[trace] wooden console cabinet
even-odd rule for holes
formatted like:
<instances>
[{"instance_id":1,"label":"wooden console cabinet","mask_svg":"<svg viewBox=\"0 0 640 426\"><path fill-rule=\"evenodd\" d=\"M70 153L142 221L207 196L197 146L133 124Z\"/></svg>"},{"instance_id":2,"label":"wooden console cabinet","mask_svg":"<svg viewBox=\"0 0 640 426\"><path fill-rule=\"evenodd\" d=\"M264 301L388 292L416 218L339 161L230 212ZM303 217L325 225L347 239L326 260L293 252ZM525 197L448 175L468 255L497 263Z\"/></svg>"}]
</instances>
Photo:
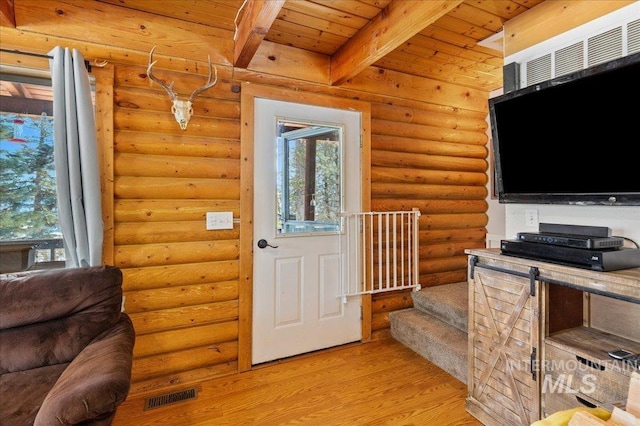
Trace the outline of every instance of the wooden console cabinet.
<instances>
[{"instance_id":1,"label":"wooden console cabinet","mask_svg":"<svg viewBox=\"0 0 640 426\"><path fill-rule=\"evenodd\" d=\"M608 357L608 351L623 348L640 353L640 268L608 272L601 272L503 255L496 249L466 250L469 255L469 359L467 411L486 425L528 425L555 412L583 405L592 406L624 405L633 366Z\"/></svg>"}]
</instances>

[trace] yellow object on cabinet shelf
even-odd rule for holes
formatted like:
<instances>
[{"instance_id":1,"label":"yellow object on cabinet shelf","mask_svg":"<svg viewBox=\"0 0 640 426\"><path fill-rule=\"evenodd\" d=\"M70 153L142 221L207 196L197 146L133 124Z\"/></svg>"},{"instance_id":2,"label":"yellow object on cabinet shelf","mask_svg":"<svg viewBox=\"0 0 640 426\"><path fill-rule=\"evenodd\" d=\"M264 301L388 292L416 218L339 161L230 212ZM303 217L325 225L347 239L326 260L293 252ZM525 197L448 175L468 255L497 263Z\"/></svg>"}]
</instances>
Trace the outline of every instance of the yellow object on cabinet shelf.
<instances>
[{"instance_id":1,"label":"yellow object on cabinet shelf","mask_svg":"<svg viewBox=\"0 0 640 426\"><path fill-rule=\"evenodd\" d=\"M580 407L568 410L559 411L542 420L533 423L532 426L598 426L602 425L609 426L640 426L640 374L634 371L631 376L626 407L626 411L618 407L614 407L612 412L600 407L592 408Z\"/></svg>"},{"instance_id":2,"label":"yellow object on cabinet shelf","mask_svg":"<svg viewBox=\"0 0 640 426\"><path fill-rule=\"evenodd\" d=\"M541 420L535 422L530 426L568 426L573 416L578 413L587 413L595 418L607 420L611 417L611 412L603 408L598 407L594 408L582 407L578 407L572 409L559 411Z\"/></svg>"}]
</instances>

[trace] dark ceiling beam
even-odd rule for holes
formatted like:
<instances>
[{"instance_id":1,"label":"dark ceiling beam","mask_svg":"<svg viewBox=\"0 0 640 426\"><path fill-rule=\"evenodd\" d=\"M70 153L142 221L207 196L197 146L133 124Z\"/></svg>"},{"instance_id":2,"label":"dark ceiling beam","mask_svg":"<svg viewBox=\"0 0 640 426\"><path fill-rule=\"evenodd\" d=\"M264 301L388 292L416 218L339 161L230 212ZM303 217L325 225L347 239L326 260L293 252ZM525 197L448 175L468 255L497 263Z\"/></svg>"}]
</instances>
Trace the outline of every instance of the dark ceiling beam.
<instances>
[{"instance_id":1,"label":"dark ceiling beam","mask_svg":"<svg viewBox=\"0 0 640 426\"><path fill-rule=\"evenodd\" d=\"M40 115L44 112L49 116L53 116L53 102L39 99L30 99L7 96L0 96L0 102L3 112L9 112L19 114Z\"/></svg>"},{"instance_id":2,"label":"dark ceiling beam","mask_svg":"<svg viewBox=\"0 0 640 426\"><path fill-rule=\"evenodd\" d=\"M0 0L0 25L15 28L16 26L14 4L14 0Z\"/></svg>"},{"instance_id":3,"label":"dark ceiling beam","mask_svg":"<svg viewBox=\"0 0 640 426\"><path fill-rule=\"evenodd\" d=\"M360 30L335 52L331 59L331 85L339 85L353 77L389 53L460 4L463 0L431 0L427 1L415 0L394 0L389 4L364 27Z\"/></svg>"},{"instance_id":4,"label":"dark ceiling beam","mask_svg":"<svg viewBox=\"0 0 640 426\"><path fill-rule=\"evenodd\" d=\"M237 28L235 36L234 51L234 66L241 68L246 68L249 64L284 4L286 0L248 0L245 6L240 23L237 23Z\"/></svg>"}]
</instances>

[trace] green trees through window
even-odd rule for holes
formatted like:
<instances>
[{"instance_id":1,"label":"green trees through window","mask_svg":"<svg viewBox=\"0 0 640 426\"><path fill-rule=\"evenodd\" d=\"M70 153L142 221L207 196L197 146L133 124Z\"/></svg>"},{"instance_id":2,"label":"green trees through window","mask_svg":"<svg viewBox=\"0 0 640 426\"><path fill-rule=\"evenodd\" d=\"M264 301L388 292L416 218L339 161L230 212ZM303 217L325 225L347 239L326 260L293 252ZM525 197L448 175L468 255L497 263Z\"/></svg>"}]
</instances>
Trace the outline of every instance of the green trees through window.
<instances>
[{"instance_id":1,"label":"green trees through window","mask_svg":"<svg viewBox=\"0 0 640 426\"><path fill-rule=\"evenodd\" d=\"M53 159L53 129L52 100L43 94L51 91L50 82L46 81L39 85L31 81L27 84L6 79L3 74L0 110L0 240L24 240L61 238L61 233L58 225L55 174Z\"/></svg>"},{"instance_id":2,"label":"green trees through window","mask_svg":"<svg viewBox=\"0 0 640 426\"><path fill-rule=\"evenodd\" d=\"M288 120L278 122L277 198L278 218L276 226L278 234L318 232L333 232L339 230L340 216L342 209L342 175L341 171L342 127L304 123Z\"/></svg>"}]
</instances>

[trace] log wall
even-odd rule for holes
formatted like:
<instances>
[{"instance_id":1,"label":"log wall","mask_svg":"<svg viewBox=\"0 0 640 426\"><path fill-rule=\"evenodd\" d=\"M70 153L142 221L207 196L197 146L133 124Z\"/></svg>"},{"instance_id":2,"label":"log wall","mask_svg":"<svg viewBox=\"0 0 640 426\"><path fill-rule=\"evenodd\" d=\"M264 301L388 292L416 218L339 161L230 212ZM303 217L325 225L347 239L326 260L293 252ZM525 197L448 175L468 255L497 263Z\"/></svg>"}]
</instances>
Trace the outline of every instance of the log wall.
<instances>
[{"instance_id":1,"label":"log wall","mask_svg":"<svg viewBox=\"0 0 640 426\"><path fill-rule=\"evenodd\" d=\"M39 15L39 25L20 29L0 27L3 48L45 54L55 45L77 48L89 59L107 60L113 69L112 104L113 124L103 167L108 172L106 194L113 194L105 207L109 222L105 262L119 266L124 272L125 308L132 317L137 334L131 393L145 393L238 371L239 322L248 320L239 313L251 311L239 306L239 263L244 255L238 248L242 230L236 222L233 230L207 231L204 225L206 211L231 211L238 219L241 201L240 182L240 83L247 81L360 100L371 103L371 205L374 212L420 208L420 280L423 287L466 280L466 261L463 249L484 247L487 204L486 93L448 85L450 95L429 95L432 81L410 77L422 90L406 90L407 84L381 84L367 77L381 72L367 71L344 87L331 87L315 82L294 80L279 73L229 68L231 31L217 31L213 36L194 39L195 44L207 43L207 51L215 48L220 79L218 85L202 94L195 102L195 115L183 132L170 112L170 102L164 90L146 78L147 53L157 40L147 41L143 36L99 27L114 7L102 3L62 2L72 13L61 14L53 8L36 7L28 12ZM203 52L190 45L182 58L180 49L156 49L155 75L168 82L175 81L175 90L183 96L206 82L206 63L192 59ZM412 306L407 292L376 296L372 302L371 329L380 332L388 329L388 311ZM164 28L179 24L170 19L131 12L127 19L143 27ZM164 45L184 45L184 31L166 31ZM3 54L2 62L25 66L25 56ZM407 76L385 71L382 78L408 80ZM59 25L60 15L69 20L77 19L73 27ZM298 63L307 63L304 52L286 52L300 56ZM461 91L467 92L466 101L456 94ZM92 32L90 37L77 36L84 31ZM84 4L96 6L96 10L84 9Z\"/></svg>"},{"instance_id":2,"label":"log wall","mask_svg":"<svg viewBox=\"0 0 640 426\"><path fill-rule=\"evenodd\" d=\"M155 84L150 86L143 69L138 66L118 66L115 73L114 92L114 264L124 270L126 309L133 321L137 336L134 352L133 381L139 389L154 388L167 383L167 377L193 377L235 372L238 355L239 224L232 230L205 230L206 211L233 211L235 219L239 217L240 187L239 94L231 92L228 84L221 83L199 98L186 132L181 130L170 111L170 103L165 91ZM176 89L188 81L187 76L163 71L159 68L153 72L166 81L176 81ZM192 81L191 88L199 83Z\"/></svg>"},{"instance_id":3,"label":"log wall","mask_svg":"<svg viewBox=\"0 0 640 426\"><path fill-rule=\"evenodd\" d=\"M467 275L465 249L484 247L487 221L487 163L486 112L480 111L462 110L444 105L420 104L406 106L372 103L371 204L373 211L410 210L417 207L420 211L420 247L419 280L423 287L466 281ZM392 294L375 294L372 306L372 328L373 332L389 329L388 312L413 306L408 292L397 292Z\"/></svg>"}]
</instances>

